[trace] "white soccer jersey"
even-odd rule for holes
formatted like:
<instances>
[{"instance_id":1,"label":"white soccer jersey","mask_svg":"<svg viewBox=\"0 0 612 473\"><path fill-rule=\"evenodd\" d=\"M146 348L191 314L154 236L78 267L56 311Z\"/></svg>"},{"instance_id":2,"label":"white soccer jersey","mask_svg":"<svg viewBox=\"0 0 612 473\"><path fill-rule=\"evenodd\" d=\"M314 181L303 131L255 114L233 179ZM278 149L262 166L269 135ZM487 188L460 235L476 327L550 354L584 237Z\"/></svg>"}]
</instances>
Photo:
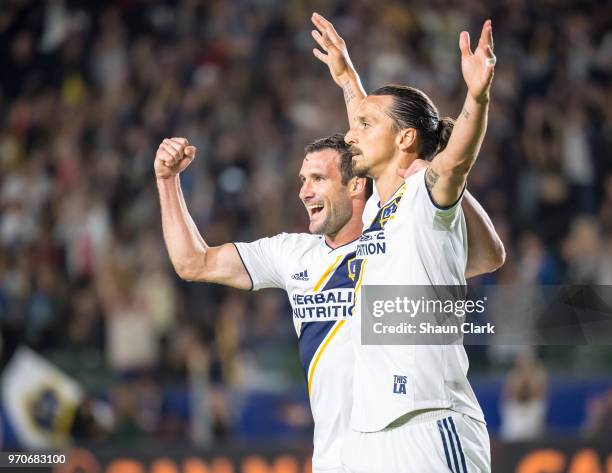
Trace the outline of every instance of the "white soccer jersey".
<instances>
[{"instance_id":1,"label":"white soccer jersey","mask_svg":"<svg viewBox=\"0 0 612 473\"><path fill-rule=\"evenodd\" d=\"M313 471L318 472L340 470L340 453L343 440L348 430L352 400L352 380L354 356L347 324L354 308L354 287L359 278L361 263L355 257L356 241L335 249L329 247L322 236L307 234L283 234L250 243L237 243L236 247L252 280L254 290L270 287L282 288L287 292L292 308L294 324L298 335L300 360L307 380L311 409L315 423L314 436Z\"/></svg>"},{"instance_id":2,"label":"white soccer jersey","mask_svg":"<svg viewBox=\"0 0 612 473\"><path fill-rule=\"evenodd\" d=\"M447 209L439 209L432 201L426 188L423 170L408 178L405 183L382 208L364 231L357 248L357 257L362 259L361 285L357 289L358 294L362 285L465 285L465 270L467 259L467 236L464 216L459 203ZM351 327L353 343L356 351L351 427L358 431L367 432L379 431L404 414L420 409L447 408L483 421L483 414L466 377L469 363L463 345L446 345L378 346L361 344L361 323L358 297L355 316ZM406 385L400 389L395 386L399 380Z\"/></svg>"}]
</instances>

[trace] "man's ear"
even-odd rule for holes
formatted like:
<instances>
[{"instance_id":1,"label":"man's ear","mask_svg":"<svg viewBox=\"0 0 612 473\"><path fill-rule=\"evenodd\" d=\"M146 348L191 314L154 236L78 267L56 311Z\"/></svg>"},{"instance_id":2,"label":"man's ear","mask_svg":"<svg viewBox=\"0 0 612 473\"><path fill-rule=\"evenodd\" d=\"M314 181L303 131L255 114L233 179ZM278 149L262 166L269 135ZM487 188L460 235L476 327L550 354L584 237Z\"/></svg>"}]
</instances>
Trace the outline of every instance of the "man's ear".
<instances>
[{"instance_id":1,"label":"man's ear","mask_svg":"<svg viewBox=\"0 0 612 473\"><path fill-rule=\"evenodd\" d=\"M359 195L365 191L366 183L366 178L360 177L352 177L348 184L350 196L354 197Z\"/></svg>"},{"instance_id":2,"label":"man's ear","mask_svg":"<svg viewBox=\"0 0 612 473\"><path fill-rule=\"evenodd\" d=\"M397 133L396 140L396 144L399 149L404 152L409 152L416 151L417 135L416 129L412 128L405 128Z\"/></svg>"}]
</instances>

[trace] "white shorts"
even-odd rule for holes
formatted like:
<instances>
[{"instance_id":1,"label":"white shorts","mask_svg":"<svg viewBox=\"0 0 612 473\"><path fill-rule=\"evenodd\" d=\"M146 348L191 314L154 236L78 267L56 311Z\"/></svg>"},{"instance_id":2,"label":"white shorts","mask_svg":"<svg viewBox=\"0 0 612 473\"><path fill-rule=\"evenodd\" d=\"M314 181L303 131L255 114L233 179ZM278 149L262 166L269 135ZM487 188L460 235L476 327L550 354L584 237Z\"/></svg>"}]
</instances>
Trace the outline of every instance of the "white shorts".
<instances>
[{"instance_id":1,"label":"white shorts","mask_svg":"<svg viewBox=\"0 0 612 473\"><path fill-rule=\"evenodd\" d=\"M345 473L490 473L490 443L485 424L465 415L448 410L436 410L417 415L398 427L390 428L377 432L367 433L355 431L351 429L345 440L342 452L342 462Z\"/></svg>"}]
</instances>

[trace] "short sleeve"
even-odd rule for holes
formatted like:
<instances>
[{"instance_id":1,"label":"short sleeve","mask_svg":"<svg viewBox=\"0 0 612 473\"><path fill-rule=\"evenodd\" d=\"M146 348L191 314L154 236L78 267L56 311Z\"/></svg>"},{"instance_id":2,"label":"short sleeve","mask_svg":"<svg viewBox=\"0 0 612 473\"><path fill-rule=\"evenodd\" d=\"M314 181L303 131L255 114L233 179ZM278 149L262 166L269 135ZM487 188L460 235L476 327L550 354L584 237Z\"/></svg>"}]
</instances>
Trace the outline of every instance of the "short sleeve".
<instances>
[{"instance_id":1,"label":"short sleeve","mask_svg":"<svg viewBox=\"0 0 612 473\"><path fill-rule=\"evenodd\" d=\"M417 206L420 212L420 217L433 225L434 229L441 230L450 230L458 223L461 213L461 203L465 190L465 186L456 202L448 207L440 207L434 202L425 180L425 173L425 169L410 177L410 185L416 186L415 198Z\"/></svg>"},{"instance_id":2,"label":"short sleeve","mask_svg":"<svg viewBox=\"0 0 612 473\"><path fill-rule=\"evenodd\" d=\"M236 247L244 265L252 281L252 290L259 290L265 288L280 288L284 289L286 287L285 280L283 276L283 261L288 261L287 236L286 232L275 236L263 238L250 243L235 243Z\"/></svg>"}]
</instances>

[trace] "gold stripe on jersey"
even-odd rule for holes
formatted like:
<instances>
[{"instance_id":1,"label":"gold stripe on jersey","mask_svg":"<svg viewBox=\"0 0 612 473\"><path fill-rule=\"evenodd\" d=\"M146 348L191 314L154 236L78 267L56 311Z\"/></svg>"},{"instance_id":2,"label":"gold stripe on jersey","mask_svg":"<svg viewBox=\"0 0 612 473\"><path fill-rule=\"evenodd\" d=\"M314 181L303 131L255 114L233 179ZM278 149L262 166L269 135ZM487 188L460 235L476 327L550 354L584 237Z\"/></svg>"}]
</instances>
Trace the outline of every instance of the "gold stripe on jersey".
<instances>
[{"instance_id":1,"label":"gold stripe on jersey","mask_svg":"<svg viewBox=\"0 0 612 473\"><path fill-rule=\"evenodd\" d=\"M308 378L308 393L310 397L314 375L317 365L322 354L325 349L331 340L346 321L347 320L341 320L336 323L334 327L327 336L325 341L324 341L319 349L317 354L312 363L310 371Z\"/></svg>"},{"instance_id":2,"label":"gold stripe on jersey","mask_svg":"<svg viewBox=\"0 0 612 473\"><path fill-rule=\"evenodd\" d=\"M355 286L354 293L354 307L357 307L359 291L361 284L362 284L365 267L367 261L368 260L364 258L361 266L359 278Z\"/></svg>"},{"instance_id":3,"label":"gold stripe on jersey","mask_svg":"<svg viewBox=\"0 0 612 473\"><path fill-rule=\"evenodd\" d=\"M336 323L334 327L326 337L324 341L319 348L315 357L310 366L308 380L308 392L310 396L315 369L322 354L326 347L342 325L344 324L345 320L341 320ZM339 255L323 274L313 289L313 293L317 293L335 269L336 269L337 265L344 255Z\"/></svg>"},{"instance_id":4,"label":"gold stripe on jersey","mask_svg":"<svg viewBox=\"0 0 612 473\"><path fill-rule=\"evenodd\" d=\"M321 277L313 289L313 292L317 292L335 268L338 262L343 256L344 255L339 255Z\"/></svg>"}]
</instances>

